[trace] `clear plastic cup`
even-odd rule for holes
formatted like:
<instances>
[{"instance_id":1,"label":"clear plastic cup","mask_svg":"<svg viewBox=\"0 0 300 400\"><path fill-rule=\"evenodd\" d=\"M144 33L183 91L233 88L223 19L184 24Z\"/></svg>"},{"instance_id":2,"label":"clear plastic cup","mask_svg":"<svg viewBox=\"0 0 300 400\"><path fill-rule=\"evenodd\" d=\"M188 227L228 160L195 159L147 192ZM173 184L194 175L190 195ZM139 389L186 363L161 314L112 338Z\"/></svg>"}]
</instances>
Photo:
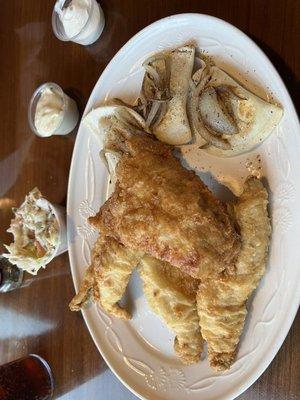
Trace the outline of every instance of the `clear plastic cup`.
<instances>
[{"instance_id":1,"label":"clear plastic cup","mask_svg":"<svg viewBox=\"0 0 300 400\"><path fill-rule=\"evenodd\" d=\"M29 104L28 113L28 118L29 124L31 129L37 136L44 137L55 135L65 135L69 133L76 127L79 117L78 109L75 101L66 94L64 92L60 86L52 82L48 82L38 87L33 94ZM56 128L53 131L46 135L43 135L39 133L35 125L35 116L37 104L39 100L42 93L46 88L49 88L58 94L62 98L63 104L62 114L60 122Z\"/></svg>"},{"instance_id":2,"label":"clear plastic cup","mask_svg":"<svg viewBox=\"0 0 300 400\"><path fill-rule=\"evenodd\" d=\"M53 204L46 200L48 203L58 223L59 232L59 236L57 245L53 252L47 261L47 264L51 261L57 256L67 251L68 249L67 237L66 220L66 211L65 207L55 204Z\"/></svg>"},{"instance_id":3,"label":"clear plastic cup","mask_svg":"<svg viewBox=\"0 0 300 400\"><path fill-rule=\"evenodd\" d=\"M96 0L89 0L88 9L88 18L86 22L83 26L79 33L74 36L70 37L66 34L63 23L57 10L57 3L63 9L68 7L70 3L70 0L62 1L64 0L57 0L56 4L54 7L52 15L52 23L53 31L55 35L59 40L64 41L71 41L83 45L90 45L94 43L100 36L104 28L105 24L105 19L104 14L102 9Z\"/></svg>"}]
</instances>

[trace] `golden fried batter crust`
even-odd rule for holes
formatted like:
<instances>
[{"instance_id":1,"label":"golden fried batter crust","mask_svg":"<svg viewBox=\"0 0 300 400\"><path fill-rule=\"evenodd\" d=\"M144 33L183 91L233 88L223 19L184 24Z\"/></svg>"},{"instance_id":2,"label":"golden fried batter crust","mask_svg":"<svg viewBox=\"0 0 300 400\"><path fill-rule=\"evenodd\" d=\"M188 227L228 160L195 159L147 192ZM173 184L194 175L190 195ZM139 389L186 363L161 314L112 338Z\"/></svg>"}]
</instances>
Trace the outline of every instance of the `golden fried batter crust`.
<instances>
[{"instance_id":1,"label":"golden fried batter crust","mask_svg":"<svg viewBox=\"0 0 300 400\"><path fill-rule=\"evenodd\" d=\"M139 269L143 282L143 290L149 305L156 314L158 314L175 334L174 346L174 350L184 364L192 364L198 362L203 348L203 342L200 331L199 324L199 318L197 313L196 298L196 294L199 283L197 279L190 277L168 263L160 261L146 255L141 261Z\"/></svg>"},{"instance_id":2,"label":"golden fried batter crust","mask_svg":"<svg viewBox=\"0 0 300 400\"><path fill-rule=\"evenodd\" d=\"M131 318L130 313L119 306L118 302L122 297L125 291L131 274L133 270L137 265L144 253L128 249L111 237L104 237L100 235L93 248L92 261L91 266L87 269L84 280L78 293L72 300L70 304L70 309L74 311L81 309L88 300L99 302L105 311L114 316L127 320Z\"/></svg>"},{"instance_id":3,"label":"golden fried batter crust","mask_svg":"<svg viewBox=\"0 0 300 400\"><path fill-rule=\"evenodd\" d=\"M235 360L236 350L244 325L247 312L246 301L257 286L265 271L267 259L269 241L271 230L267 209L268 195L260 180L251 177L245 184L244 191L234 207L234 213L241 231L242 245L234 270L230 269L220 274L219 279L209 279L200 283L197 299L197 303L202 336L207 341L209 358L211 366L217 370L227 370Z\"/></svg>"},{"instance_id":4,"label":"golden fried batter crust","mask_svg":"<svg viewBox=\"0 0 300 400\"><path fill-rule=\"evenodd\" d=\"M170 263L195 278L202 278L217 274L231 264L236 256L239 249L239 237L223 204L215 198L194 172L186 170L172 153L171 148L144 135L125 138L115 144L124 154L118 164L116 172L118 181L114 193L101 208L98 214L94 217L90 218L90 222L104 235L112 236L126 247L144 252L156 258Z\"/></svg>"}]
</instances>

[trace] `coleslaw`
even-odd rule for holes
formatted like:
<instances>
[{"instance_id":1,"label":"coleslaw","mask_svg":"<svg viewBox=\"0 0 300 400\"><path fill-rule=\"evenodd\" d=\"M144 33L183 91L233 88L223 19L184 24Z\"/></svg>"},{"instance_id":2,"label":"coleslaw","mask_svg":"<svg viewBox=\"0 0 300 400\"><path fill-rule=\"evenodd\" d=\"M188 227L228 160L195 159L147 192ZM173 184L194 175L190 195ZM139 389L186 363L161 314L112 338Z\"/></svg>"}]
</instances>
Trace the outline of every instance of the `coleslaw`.
<instances>
[{"instance_id":1,"label":"coleslaw","mask_svg":"<svg viewBox=\"0 0 300 400\"><path fill-rule=\"evenodd\" d=\"M14 210L15 217L11 222L10 228L6 230L14 235L14 242L5 246L9 253L3 254L11 263L16 265L21 269L30 273L36 275L40 268L44 268L58 246L59 240L59 227L58 222L49 202L43 198L41 193L38 188L34 188L25 198L25 200L19 208Z\"/></svg>"}]
</instances>

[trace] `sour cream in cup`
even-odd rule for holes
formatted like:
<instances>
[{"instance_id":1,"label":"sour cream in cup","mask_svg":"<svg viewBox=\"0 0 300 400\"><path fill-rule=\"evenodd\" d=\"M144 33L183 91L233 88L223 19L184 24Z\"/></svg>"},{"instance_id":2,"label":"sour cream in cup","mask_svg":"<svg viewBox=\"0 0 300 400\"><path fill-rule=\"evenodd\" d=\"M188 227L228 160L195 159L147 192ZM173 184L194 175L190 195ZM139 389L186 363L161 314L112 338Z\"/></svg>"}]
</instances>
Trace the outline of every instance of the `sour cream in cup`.
<instances>
[{"instance_id":1,"label":"sour cream in cup","mask_svg":"<svg viewBox=\"0 0 300 400\"><path fill-rule=\"evenodd\" d=\"M79 117L77 106L74 100L64 93L61 87L54 83L48 82L38 87L31 98L28 111L28 118L31 129L37 136L44 137L48 137L54 135L65 135L71 132L77 124Z\"/></svg>"},{"instance_id":2,"label":"sour cream in cup","mask_svg":"<svg viewBox=\"0 0 300 400\"><path fill-rule=\"evenodd\" d=\"M59 40L66 41L71 41L83 45L89 45L95 42L101 34L105 25L105 18L102 9L96 0L57 0L55 4L52 16L52 25L54 33Z\"/></svg>"}]
</instances>

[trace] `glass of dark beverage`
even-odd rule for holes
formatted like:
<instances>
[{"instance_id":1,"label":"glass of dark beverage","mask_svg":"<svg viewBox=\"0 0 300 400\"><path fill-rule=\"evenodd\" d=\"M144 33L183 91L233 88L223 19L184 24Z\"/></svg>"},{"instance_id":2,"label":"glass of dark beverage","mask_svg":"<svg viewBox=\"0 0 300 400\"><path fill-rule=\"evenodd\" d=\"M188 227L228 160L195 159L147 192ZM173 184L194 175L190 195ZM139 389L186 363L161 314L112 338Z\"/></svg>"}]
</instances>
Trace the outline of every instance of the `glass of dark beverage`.
<instances>
[{"instance_id":1,"label":"glass of dark beverage","mask_svg":"<svg viewBox=\"0 0 300 400\"><path fill-rule=\"evenodd\" d=\"M50 368L47 362L39 356L34 354L27 355L28 356L1 366L0 367L0 400L48 400L52 398L54 387L54 379Z\"/></svg>"}]
</instances>

